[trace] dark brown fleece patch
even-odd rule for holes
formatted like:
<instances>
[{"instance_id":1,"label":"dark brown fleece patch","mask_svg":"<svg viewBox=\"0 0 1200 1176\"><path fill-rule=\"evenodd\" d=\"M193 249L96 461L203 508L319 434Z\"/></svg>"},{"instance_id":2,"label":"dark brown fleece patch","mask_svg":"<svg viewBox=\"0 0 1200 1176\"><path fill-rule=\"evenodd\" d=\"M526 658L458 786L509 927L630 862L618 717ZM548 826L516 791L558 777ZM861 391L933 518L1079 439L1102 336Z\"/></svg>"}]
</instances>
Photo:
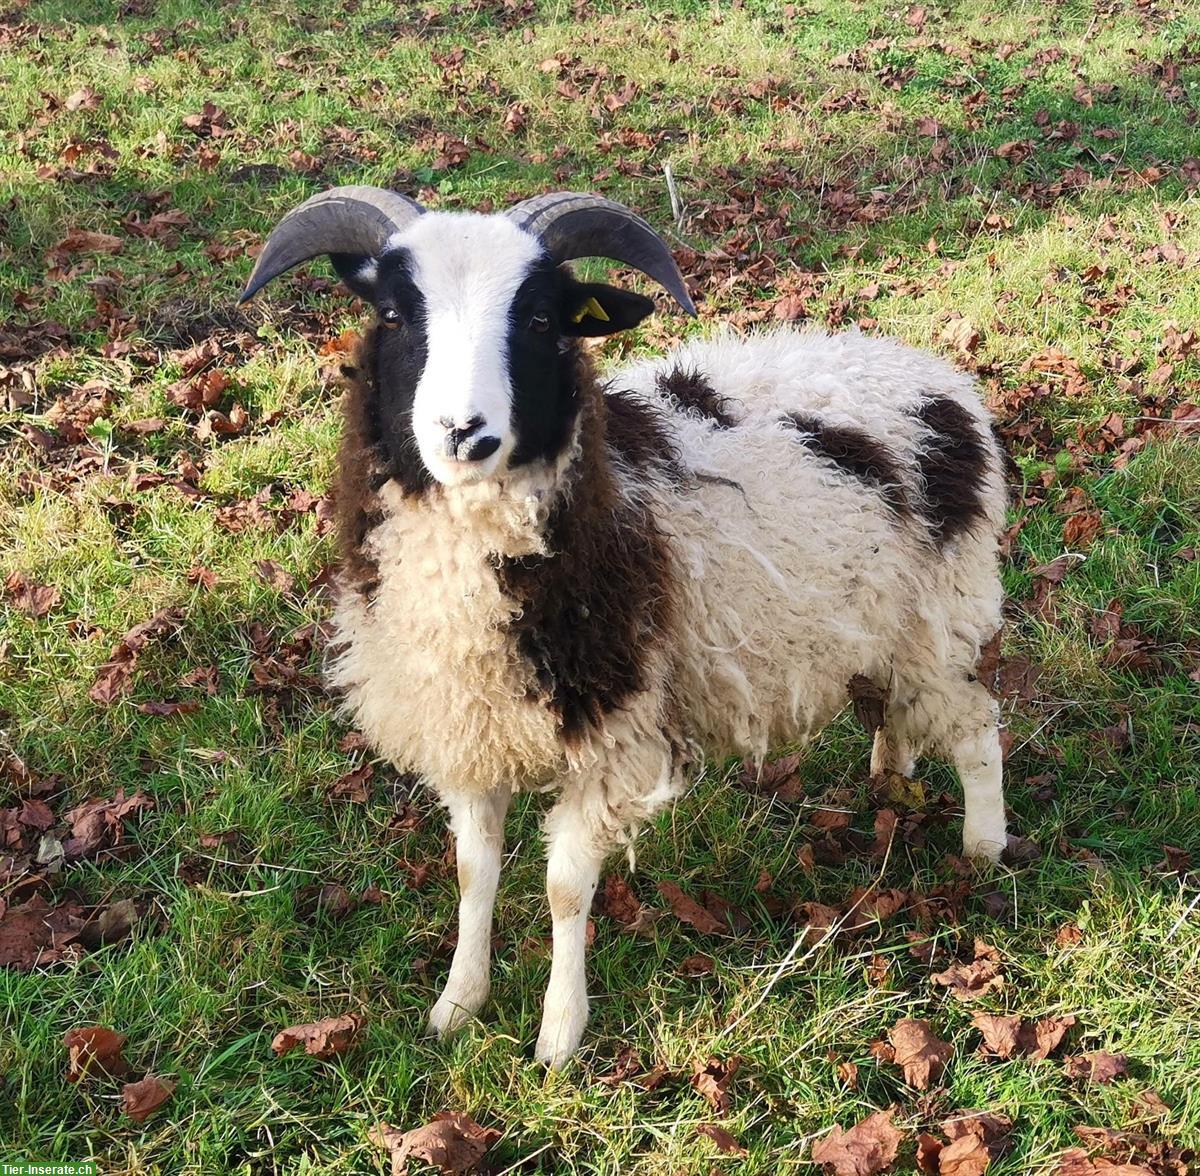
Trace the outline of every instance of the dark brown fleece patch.
<instances>
[{"instance_id":1,"label":"dark brown fleece patch","mask_svg":"<svg viewBox=\"0 0 1200 1176\"><path fill-rule=\"evenodd\" d=\"M939 545L955 538L968 530L985 516L983 485L987 470L988 448L970 412L952 398L937 396L923 400L914 413L929 434L919 458L919 466L924 482L924 493L917 508Z\"/></svg>"},{"instance_id":2,"label":"dark brown fleece patch","mask_svg":"<svg viewBox=\"0 0 1200 1176\"><path fill-rule=\"evenodd\" d=\"M671 555L650 511L631 504L617 489L611 459L618 454L633 476L656 476L677 460L667 434L656 427L654 410L637 398L602 393L589 362L581 352L576 362L581 451L567 475L571 482L552 510L545 529L549 555L497 559L497 575L503 591L520 605L521 612L509 625L521 653L534 668L538 697L560 720L564 737L573 743L649 685L647 669L650 656L663 645L673 611Z\"/></svg>"},{"instance_id":3,"label":"dark brown fleece patch","mask_svg":"<svg viewBox=\"0 0 1200 1176\"><path fill-rule=\"evenodd\" d=\"M378 588L379 566L367 549L366 542L371 530L384 519L377 491L388 479L386 457L378 424L374 378L376 330L371 330L362 340L353 364L341 367L346 386L343 399L343 429L332 490L335 510L341 584L369 599Z\"/></svg>"},{"instance_id":4,"label":"dark brown fleece patch","mask_svg":"<svg viewBox=\"0 0 1200 1176\"><path fill-rule=\"evenodd\" d=\"M864 675L856 674L848 682L848 690L855 716L868 733L873 733L884 725L886 705L889 691L877 685Z\"/></svg>"},{"instance_id":5,"label":"dark brown fleece patch","mask_svg":"<svg viewBox=\"0 0 1200 1176\"><path fill-rule=\"evenodd\" d=\"M659 392L665 397L680 411L706 418L722 429L733 428L737 423L730 410L733 402L717 393L707 378L696 369L689 371L676 367L669 372L661 373L657 376L656 382Z\"/></svg>"},{"instance_id":6,"label":"dark brown fleece patch","mask_svg":"<svg viewBox=\"0 0 1200 1176\"><path fill-rule=\"evenodd\" d=\"M603 392L605 412L605 435L609 448L631 471L646 473L656 471L675 483L684 479L685 473L680 454L671 434L668 420L660 410L637 394L626 390Z\"/></svg>"},{"instance_id":7,"label":"dark brown fleece patch","mask_svg":"<svg viewBox=\"0 0 1200 1176\"><path fill-rule=\"evenodd\" d=\"M797 430L799 440L814 454L837 465L840 469L868 485L880 494L893 512L900 518L909 514L908 496L902 481L901 465L895 455L880 441L863 430L850 426L832 424L816 416L795 412L786 415L784 420Z\"/></svg>"}]
</instances>

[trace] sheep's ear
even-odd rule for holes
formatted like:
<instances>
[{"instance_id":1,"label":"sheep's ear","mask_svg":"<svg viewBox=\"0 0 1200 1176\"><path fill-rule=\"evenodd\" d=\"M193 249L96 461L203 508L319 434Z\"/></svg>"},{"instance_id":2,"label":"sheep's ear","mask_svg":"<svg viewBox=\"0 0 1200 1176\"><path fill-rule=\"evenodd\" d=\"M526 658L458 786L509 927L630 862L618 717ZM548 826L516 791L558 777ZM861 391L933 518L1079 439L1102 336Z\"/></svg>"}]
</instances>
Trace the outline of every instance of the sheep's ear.
<instances>
[{"instance_id":1,"label":"sheep's ear","mask_svg":"<svg viewBox=\"0 0 1200 1176\"><path fill-rule=\"evenodd\" d=\"M603 284L593 283L572 283L568 290L563 311L563 334L570 336L606 336L634 327L655 310L654 299Z\"/></svg>"},{"instance_id":2,"label":"sheep's ear","mask_svg":"<svg viewBox=\"0 0 1200 1176\"><path fill-rule=\"evenodd\" d=\"M329 257L342 282L355 294L371 303L375 302L377 269L375 259L367 256L341 253L331 253Z\"/></svg>"}]
</instances>

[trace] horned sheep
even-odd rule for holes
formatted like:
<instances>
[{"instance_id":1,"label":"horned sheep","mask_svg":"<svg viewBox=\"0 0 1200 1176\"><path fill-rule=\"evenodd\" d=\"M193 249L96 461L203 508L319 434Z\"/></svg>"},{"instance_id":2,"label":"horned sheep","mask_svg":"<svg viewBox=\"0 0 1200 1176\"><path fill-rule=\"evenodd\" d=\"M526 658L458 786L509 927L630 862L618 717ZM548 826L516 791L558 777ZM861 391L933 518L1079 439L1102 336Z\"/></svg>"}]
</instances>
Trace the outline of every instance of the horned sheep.
<instances>
[{"instance_id":1,"label":"horned sheep","mask_svg":"<svg viewBox=\"0 0 1200 1176\"><path fill-rule=\"evenodd\" d=\"M694 315L685 282L664 241L634 212L600 197L558 192L491 214L433 212L387 189L350 185L314 196L279 222L259 257L243 300L289 268L326 253L346 284L376 308L346 400L346 424L335 488L343 553L332 679L344 692L349 711L379 753L427 781L447 809L456 840L460 901L457 949L429 1026L440 1035L477 1014L489 994L489 955L506 811L515 792L546 789L557 794L544 824L553 958L535 1056L559 1068L579 1045L587 1016L585 925L604 859L679 794L702 756L763 758L773 746L808 741L846 705L848 681L864 677L885 692L884 724L876 730L871 770L909 773L922 750L944 753L957 767L965 793L964 853L996 859L1006 842L997 705L974 675L981 650L1001 624L998 542L1006 501L1002 456L972 380L931 355L880 337L785 330L691 342L598 379L583 339L631 329L655 309L649 297L573 277L567 261L604 256L645 272Z\"/></svg>"}]
</instances>

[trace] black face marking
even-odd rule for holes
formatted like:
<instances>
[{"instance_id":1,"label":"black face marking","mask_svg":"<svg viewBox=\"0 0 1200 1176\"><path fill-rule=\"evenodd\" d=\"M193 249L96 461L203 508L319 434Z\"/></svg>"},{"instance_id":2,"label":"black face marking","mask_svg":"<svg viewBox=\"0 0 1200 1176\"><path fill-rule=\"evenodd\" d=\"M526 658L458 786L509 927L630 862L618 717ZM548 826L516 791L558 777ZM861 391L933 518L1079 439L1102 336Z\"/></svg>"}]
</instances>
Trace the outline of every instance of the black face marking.
<instances>
[{"instance_id":1,"label":"black face marking","mask_svg":"<svg viewBox=\"0 0 1200 1176\"><path fill-rule=\"evenodd\" d=\"M797 412L786 415L783 420L797 430L799 440L816 455L837 465L839 469L867 484L881 495L891 510L900 518L909 514L908 498L902 479L900 462L882 442L859 428L831 424L818 417Z\"/></svg>"},{"instance_id":2,"label":"black face marking","mask_svg":"<svg viewBox=\"0 0 1200 1176\"><path fill-rule=\"evenodd\" d=\"M988 460L988 450L974 419L967 409L949 397L934 396L922 401L913 414L929 433L917 460L924 482L924 493L917 508L926 522L934 539L940 544L957 537L985 517L983 492Z\"/></svg>"},{"instance_id":3,"label":"black face marking","mask_svg":"<svg viewBox=\"0 0 1200 1176\"><path fill-rule=\"evenodd\" d=\"M559 344L564 331L566 291L570 278L548 261L536 265L515 294L509 311L508 334L508 367L512 396L510 423L516 439L509 463L513 468L536 460L553 460L566 444L579 409L573 356Z\"/></svg>"},{"instance_id":4,"label":"black face marking","mask_svg":"<svg viewBox=\"0 0 1200 1176\"><path fill-rule=\"evenodd\" d=\"M717 428L726 429L734 427L737 422L732 414L733 401L719 395L714 389L706 376L695 369L689 372L677 367L668 372L659 374L656 381L659 392L680 411L710 420Z\"/></svg>"},{"instance_id":5,"label":"black face marking","mask_svg":"<svg viewBox=\"0 0 1200 1176\"><path fill-rule=\"evenodd\" d=\"M384 454L387 469L406 495L420 494L434 482L421 459L412 425L413 406L416 389L427 359L424 300L411 277L409 255L404 249L385 255L380 262L375 287L375 302L382 326L374 334L375 345L370 351L368 372L371 386L368 409L371 428Z\"/></svg>"}]
</instances>

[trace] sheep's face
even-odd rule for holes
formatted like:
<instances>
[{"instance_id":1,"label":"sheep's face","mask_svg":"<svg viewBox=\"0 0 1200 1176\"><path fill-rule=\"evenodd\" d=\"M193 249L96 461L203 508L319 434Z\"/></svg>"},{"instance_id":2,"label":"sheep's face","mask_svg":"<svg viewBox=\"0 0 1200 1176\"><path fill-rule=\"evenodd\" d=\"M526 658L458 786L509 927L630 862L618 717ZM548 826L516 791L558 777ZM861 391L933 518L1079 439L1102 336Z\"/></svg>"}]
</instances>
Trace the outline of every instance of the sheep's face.
<instances>
[{"instance_id":1,"label":"sheep's face","mask_svg":"<svg viewBox=\"0 0 1200 1176\"><path fill-rule=\"evenodd\" d=\"M603 285L580 283L548 259L540 243L503 216L428 213L390 240L378 259L333 258L347 283L374 303L382 326L378 374L379 424L393 454L416 447L425 468L440 483L451 486L491 478L538 460L552 460L569 440L577 409L570 338L606 334L633 326L653 310L653 300Z\"/></svg>"}]
</instances>

